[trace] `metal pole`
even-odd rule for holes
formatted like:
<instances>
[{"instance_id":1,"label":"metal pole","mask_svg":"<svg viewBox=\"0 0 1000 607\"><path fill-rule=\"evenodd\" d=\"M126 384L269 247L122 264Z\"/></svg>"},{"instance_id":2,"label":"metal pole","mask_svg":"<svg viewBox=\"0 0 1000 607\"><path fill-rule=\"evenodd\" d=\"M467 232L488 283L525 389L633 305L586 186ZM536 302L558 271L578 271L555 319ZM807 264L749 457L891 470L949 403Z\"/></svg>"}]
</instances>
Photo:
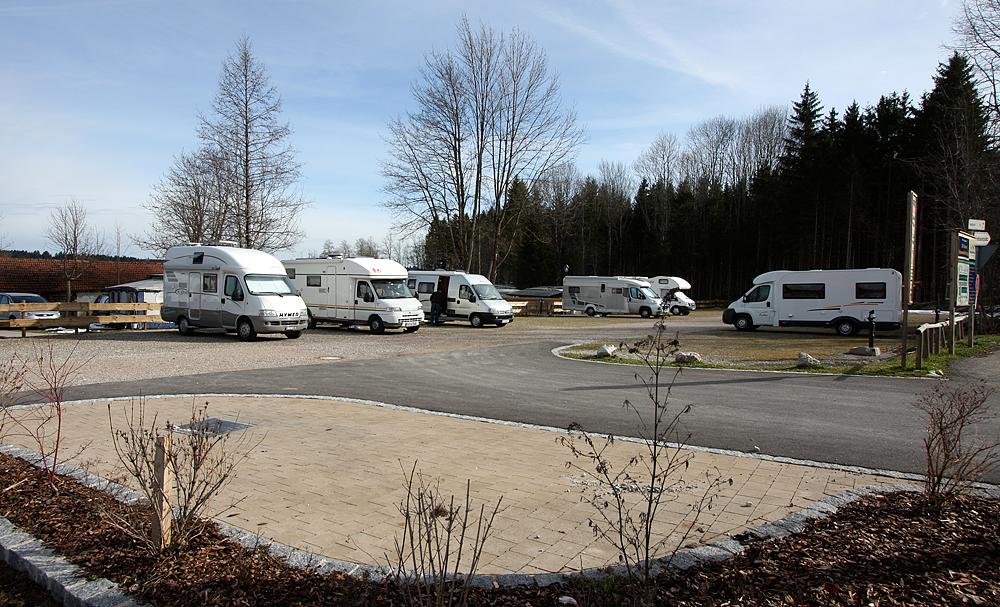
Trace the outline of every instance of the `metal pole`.
<instances>
[{"instance_id":1,"label":"metal pole","mask_svg":"<svg viewBox=\"0 0 1000 607\"><path fill-rule=\"evenodd\" d=\"M902 318L900 364L901 369L907 369L907 354L908 320L909 306L912 289L914 267L914 240L916 236L916 213L917 197L915 193L910 191L908 197L905 239L903 284L902 289Z\"/></svg>"},{"instance_id":2,"label":"metal pole","mask_svg":"<svg viewBox=\"0 0 1000 607\"><path fill-rule=\"evenodd\" d=\"M948 260L949 266L950 285L949 300L949 319L950 331L948 349L951 355L955 355L956 339L956 306L958 287L957 265L958 255L958 230L952 230Z\"/></svg>"}]
</instances>

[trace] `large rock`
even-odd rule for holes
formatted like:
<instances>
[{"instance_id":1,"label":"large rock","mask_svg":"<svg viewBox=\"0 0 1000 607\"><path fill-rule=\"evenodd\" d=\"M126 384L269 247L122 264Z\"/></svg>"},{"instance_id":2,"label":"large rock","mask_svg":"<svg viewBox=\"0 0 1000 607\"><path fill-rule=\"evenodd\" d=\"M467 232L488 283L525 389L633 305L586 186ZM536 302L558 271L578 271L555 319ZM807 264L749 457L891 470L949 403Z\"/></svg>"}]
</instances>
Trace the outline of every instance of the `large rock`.
<instances>
[{"instance_id":1,"label":"large rock","mask_svg":"<svg viewBox=\"0 0 1000 607\"><path fill-rule=\"evenodd\" d=\"M602 358L613 357L618 349L613 345L607 344L599 347L595 355L596 358Z\"/></svg>"},{"instance_id":2,"label":"large rock","mask_svg":"<svg viewBox=\"0 0 1000 607\"><path fill-rule=\"evenodd\" d=\"M865 356L873 356L878 357L881 353L879 347L870 348L866 346L860 346L858 347L854 347L849 350L848 354L852 355Z\"/></svg>"},{"instance_id":3,"label":"large rock","mask_svg":"<svg viewBox=\"0 0 1000 607\"><path fill-rule=\"evenodd\" d=\"M703 360L702 356L696 352L677 352L674 359L676 363L685 363L702 362Z\"/></svg>"},{"instance_id":4,"label":"large rock","mask_svg":"<svg viewBox=\"0 0 1000 607\"><path fill-rule=\"evenodd\" d=\"M817 367L822 366L822 362L817 359L809 354L805 352L800 352L798 355L797 368L806 368Z\"/></svg>"}]
</instances>

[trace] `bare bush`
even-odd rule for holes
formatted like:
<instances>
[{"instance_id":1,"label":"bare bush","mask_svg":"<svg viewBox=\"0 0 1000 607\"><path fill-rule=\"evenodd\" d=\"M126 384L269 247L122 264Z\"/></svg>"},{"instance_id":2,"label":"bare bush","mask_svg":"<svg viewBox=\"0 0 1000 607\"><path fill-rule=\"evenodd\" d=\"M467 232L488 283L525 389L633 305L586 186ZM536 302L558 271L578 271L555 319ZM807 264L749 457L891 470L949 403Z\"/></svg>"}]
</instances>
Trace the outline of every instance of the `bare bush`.
<instances>
[{"instance_id":1,"label":"bare bush","mask_svg":"<svg viewBox=\"0 0 1000 607\"><path fill-rule=\"evenodd\" d=\"M661 318L654 325L654 334L636 343L622 345L642 360L650 375L634 374L646 388L649 406L647 410L625 399L622 407L636 417L638 434L646 450L617 466L611 452L616 440L613 435L598 436L587 433L579 424L572 424L567 435L556 440L570 449L573 459L567 462L567 467L582 473L595 488L587 499L599 514L588 522L595 534L615 547L630 579L639 580L648 591L652 580L653 562L670 543L674 545L671 556L683 545L696 527L701 514L712 509L715 496L723 485L732 483L732 479L723 479L717 471L706 471L697 499L679 510L685 510L673 525L656 524L661 505L679 500L682 491L693 487L681 475L689 469L692 454L682 448L691 435L681 436L681 418L691 411L691 404L675 410L668 406L671 390L681 370L677 368L667 386L662 386L661 375L667 362L679 349L678 339L666 337L666 322Z\"/></svg>"},{"instance_id":2,"label":"bare bush","mask_svg":"<svg viewBox=\"0 0 1000 607\"><path fill-rule=\"evenodd\" d=\"M75 347L64 357L57 355L51 343L44 347L35 348L32 357L26 360L11 358L0 371L6 376L0 383L0 404L4 404L0 426L7 438L21 439L32 444L41 459L41 465L54 483L58 463L77 456L85 449L85 445L68 457L61 452L63 436L64 401L65 389L89 361L75 358ZM25 388L43 401L37 404L14 406L13 401L14 394Z\"/></svg>"},{"instance_id":3,"label":"bare bush","mask_svg":"<svg viewBox=\"0 0 1000 607\"><path fill-rule=\"evenodd\" d=\"M406 603L410 605L442 607L458 607L467 605L471 580L478 569L484 546L490 536L493 523L503 500L502 495L490 511L483 503L476 509L471 502L471 482L467 480L464 499L456 500L456 495L445 496L441 493L438 481L430 481L418 471L415 463L408 474L404 471L406 494L397 507L403 518L402 534L394 539L394 555L385 557L396 580L403 590Z\"/></svg>"},{"instance_id":4,"label":"bare bush","mask_svg":"<svg viewBox=\"0 0 1000 607\"><path fill-rule=\"evenodd\" d=\"M958 385L951 388L945 384L939 384L921 395L915 406L926 415L926 434L924 441L926 464L925 492L929 496L937 498L947 498L964 491L1000 465L1000 437L987 437L972 434L978 425L995 418L989 400L996 390L982 382L973 386Z\"/></svg>"},{"instance_id":5,"label":"bare bush","mask_svg":"<svg viewBox=\"0 0 1000 607\"><path fill-rule=\"evenodd\" d=\"M154 463L157 438L169 433L174 438L165 463L175 479L174 495L165 496L173 507L171 526L172 547L183 550L204 531L206 519L217 517L238 505L240 499L219 508L213 508L214 499L235 479L236 470L264 439L247 432L219 433L207 415L208 403L200 406L193 403L190 419L182 428L168 421L160 427L156 413L147 421L145 399L132 400L122 411L124 423L116 426L111 403L107 406L113 445L118 461L123 466L125 481L136 487L150 505L161 496ZM149 520L134 516L134 512L126 510L121 513L106 513L112 523L152 553L161 549L153 540ZM145 508L145 504L135 504L133 510Z\"/></svg>"}]
</instances>

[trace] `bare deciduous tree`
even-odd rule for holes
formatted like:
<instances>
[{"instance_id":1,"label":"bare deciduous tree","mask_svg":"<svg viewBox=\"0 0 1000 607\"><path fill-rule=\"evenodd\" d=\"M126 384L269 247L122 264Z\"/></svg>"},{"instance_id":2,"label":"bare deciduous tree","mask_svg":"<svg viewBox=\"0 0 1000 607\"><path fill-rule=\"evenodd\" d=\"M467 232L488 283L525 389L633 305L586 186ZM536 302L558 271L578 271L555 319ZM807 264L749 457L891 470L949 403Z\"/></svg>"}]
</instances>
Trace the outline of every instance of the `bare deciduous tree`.
<instances>
[{"instance_id":1,"label":"bare deciduous tree","mask_svg":"<svg viewBox=\"0 0 1000 607\"><path fill-rule=\"evenodd\" d=\"M390 158L382 164L389 199L385 205L395 212L403 229L414 231L437 223L446 227L454 264L486 273L493 279L513 244L501 236L516 232L519 214L506 203L510 185L517 179L530 184L572 155L583 138L574 113L563 108L560 98L558 78L549 72L545 52L523 32L515 30L505 36L484 25L475 31L464 18L458 26L459 44L454 51L428 53L420 80L412 86L418 110L389 124ZM490 212L489 233L484 234L485 213Z\"/></svg>"},{"instance_id":2,"label":"bare deciduous tree","mask_svg":"<svg viewBox=\"0 0 1000 607\"><path fill-rule=\"evenodd\" d=\"M658 182L671 183L675 182L678 173L681 154L681 149L676 136L670 133L660 133L654 140L647 149L643 151L634 163L633 169L639 179L644 179L652 185Z\"/></svg>"},{"instance_id":3,"label":"bare deciduous tree","mask_svg":"<svg viewBox=\"0 0 1000 607\"><path fill-rule=\"evenodd\" d=\"M281 120L281 100L277 91L271 84L266 70L253 55L250 40L244 38L237 43L236 51L224 63L211 115L201 117L199 136L209 149L216 150L223 163L231 194L227 210L228 230L240 246L271 251L286 249L302 239L298 219L307 203L294 188L300 174L300 165L288 140L291 134L290 126Z\"/></svg>"},{"instance_id":4,"label":"bare deciduous tree","mask_svg":"<svg viewBox=\"0 0 1000 607\"><path fill-rule=\"evenodd\" d=\"M954 29L960 41L952 48L965 54L971 59L983 89L990 112L992 131L996 136L1000 130L1000 77L997 72L1000 68L1000 0L965 0L961 14L955 22Z\"/></svg>"},{"instance_id":5,"label":"bare deciduous tree","mask_svg":"<svg viewBox=\"0 0 1000 607\"><path fill-rule=\"evenodd\" d=\"M103 254L104 244L101 234L89 224L86 209L74 199L52 211L45 236L61 256L60 260L62 272L66 282L66 301L72 301L72 283L83 275L91 264L93 256Z\"/></svg>"},{"instance_id":6,"label":"bare deciduous tree","mask_svg":"<svg viewBox=\"0 0 1000 607\"><path fill-rule=\"evenodd\" d=\"M379 246L373 237L369 237L365 238L358 238L355 244L355 254L359 257L370 257L377 258L379 255Z\"/></svg>"}]
</instances>

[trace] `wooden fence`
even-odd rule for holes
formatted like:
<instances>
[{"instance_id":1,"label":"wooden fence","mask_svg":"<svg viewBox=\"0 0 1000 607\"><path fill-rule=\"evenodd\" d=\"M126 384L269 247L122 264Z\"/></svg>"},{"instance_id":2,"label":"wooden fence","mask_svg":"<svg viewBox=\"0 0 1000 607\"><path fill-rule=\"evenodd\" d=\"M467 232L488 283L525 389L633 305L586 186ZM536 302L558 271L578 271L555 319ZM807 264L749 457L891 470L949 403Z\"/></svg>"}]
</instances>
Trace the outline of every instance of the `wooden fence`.
<instances>
[{"instance_id":1,"label":"wooden fence","mask_svg":"<svg viewBox=\"0 0 1000 607\"><path fill-rule=\"evenodd\" d=\"M0 305L0 329L20 329L24 337L28 328L48 328L52 327L87 328L93 323L110 324L138 324L157 323L163 322L159 312L161 303L105 303L70 302L66 303L23 303ZM62 317L54 319L31 319L23 317L25 312L40 312L42 311L59 311Z\"/></svg>"},{"instance_id":2,"label":"wooden fence","mask_svg":"<svg viewBox=\"0 0 1000 607\"><path fill-rule=\"evenodd\" d=\"M924 362L929 355L941 353L942 348L949 349L952 332L951 327L951 319L935 323L925 323L916 328L917 336L915 369L922 369ZM955 340L963 340L967 333L969 317L965 315L955 315Z\"/></svg>"},{"instance_id":3,"label":"wooden fence","mask_svg":"<svg viewBox=\"0 0 1000 607\"><path fill-rule=\"evenodd\" d=\"M542 299L527 299L525 300L515 300L509 302L513 310L514 316L550 316L554 314L563 314L562 300Z\"/></svg>"}]
</instances>

